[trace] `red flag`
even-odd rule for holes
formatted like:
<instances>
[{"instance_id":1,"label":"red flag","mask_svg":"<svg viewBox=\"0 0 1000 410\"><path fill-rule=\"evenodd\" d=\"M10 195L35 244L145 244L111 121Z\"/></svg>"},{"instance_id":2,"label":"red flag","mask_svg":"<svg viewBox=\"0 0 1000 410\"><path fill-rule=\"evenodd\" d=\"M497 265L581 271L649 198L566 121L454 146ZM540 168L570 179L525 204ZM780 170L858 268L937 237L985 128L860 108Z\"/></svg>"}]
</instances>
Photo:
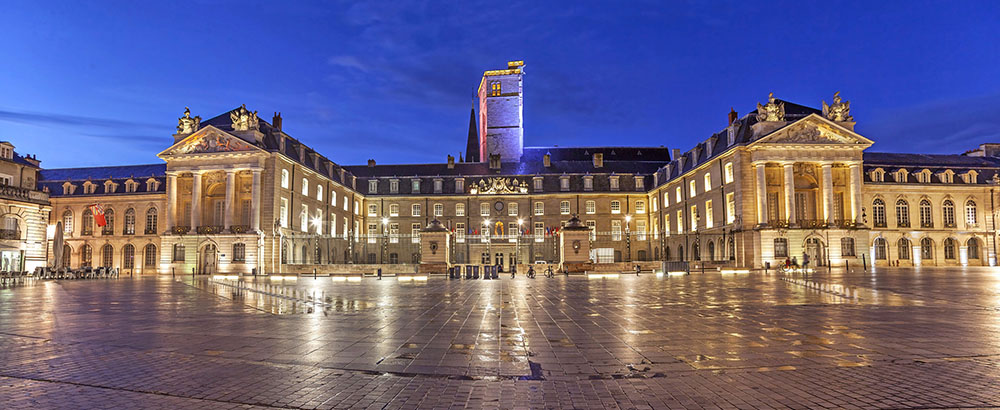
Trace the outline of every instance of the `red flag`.
<instances>
[{"instance_id":1,"label":"red flag","mask_svg":"<svg viewBox=\"0 0 1000 410\"><path fill-rule=\"evenodd\" d=\"M104 211L102 206L98 204L94 204L89 206L93 215L95 219L95 222L98 227L104 227L107 223Z\"/></svg>"}]
</instances>

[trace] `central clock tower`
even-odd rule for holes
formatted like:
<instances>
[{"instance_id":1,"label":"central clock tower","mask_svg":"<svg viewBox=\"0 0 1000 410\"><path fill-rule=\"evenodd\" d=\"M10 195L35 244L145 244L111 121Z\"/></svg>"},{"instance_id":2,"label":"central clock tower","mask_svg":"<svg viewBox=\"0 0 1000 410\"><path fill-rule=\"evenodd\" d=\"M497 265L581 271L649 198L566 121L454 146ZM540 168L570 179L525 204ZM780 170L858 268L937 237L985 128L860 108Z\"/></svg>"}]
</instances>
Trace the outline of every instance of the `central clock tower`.
<instances>
[{"instance_id":1,"label":"central clock tower","mask_svg":"<svg viewBox=\"0 0 1000 410\"><path fill-rule=\"evenodd\" d=\"M507 69L485 71L478 90L479 104L479 159L484 162L493 154L499 154L502 162L518 162L523 152L523 105L522 88L524 61L509 61Z\"/></svg>"}]
</instances>

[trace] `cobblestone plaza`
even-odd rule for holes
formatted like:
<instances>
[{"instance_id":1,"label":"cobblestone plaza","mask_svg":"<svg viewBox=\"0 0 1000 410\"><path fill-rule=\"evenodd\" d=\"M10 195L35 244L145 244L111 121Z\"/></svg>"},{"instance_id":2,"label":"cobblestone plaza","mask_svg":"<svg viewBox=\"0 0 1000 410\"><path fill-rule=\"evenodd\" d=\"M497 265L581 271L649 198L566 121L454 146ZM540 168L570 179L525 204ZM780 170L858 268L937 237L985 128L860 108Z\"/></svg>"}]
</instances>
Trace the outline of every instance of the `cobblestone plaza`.
<instances>
[{"instance_id":1,"label":"cobblestone plaza","mask_svg":"<svg viewBox=\"0 0 1000 410\"><path fill-rule=\"evenodd\" d=\"M693 273L687 276L625 275L486 280L451 280L443 278L289 278L153 277L110 280L33 281L0 289L0 396L5 408L452 408L927 408L1000 406L1000 272L987 268L815 272L809 279L771 274Z\"/></svg>"}]
</instances>

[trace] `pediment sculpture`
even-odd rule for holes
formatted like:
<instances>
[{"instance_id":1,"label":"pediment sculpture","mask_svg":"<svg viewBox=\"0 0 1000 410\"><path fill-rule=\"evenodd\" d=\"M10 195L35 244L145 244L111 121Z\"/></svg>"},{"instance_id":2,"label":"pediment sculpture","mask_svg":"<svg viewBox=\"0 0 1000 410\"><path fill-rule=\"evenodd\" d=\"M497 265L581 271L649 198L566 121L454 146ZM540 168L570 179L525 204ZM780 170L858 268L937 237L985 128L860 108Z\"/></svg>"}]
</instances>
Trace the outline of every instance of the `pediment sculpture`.
<instances>
[{"instance_id":1,"label":"pediment sculpture","mask_svg":"<svg viewBox=\"0 0 1000 410\"><path fill-rule=\"evenodd\" d=\"M178 119L177 134L190 134L197 131L200 125L201 117L199 116L191 117L191 115L189 107L185 107L184 115Z\"/></svg>"},{"instance_id":2,"label":"pediment sculpture","mask_svg":"<svg viewBox=\"0 0 1000 410\"><path fill-rule=\"evenodd\" d=\"M832 121L847 122L853 122L853 118L850 114L850 101L842 101L838 90L833 97L833 103L828 106L824 99L822 102L822 112L824 117Z\"/></svg>"},{"instance_id":3,"label":"pediment sculpture","mask_svg":"<svg viewBox=\"0 0 1000 410\"><path fill-rule=\"evenodd\" d=\"M175 154L207 153L226 152L248 151L254 149L251 145L240 140L214 133L210 133L187 142L174 151Z\"/></svg>"},{"instance_id":4,"label":"pediment sculpture","mask_svg":"<svg viewBox=\"0 0 1000 410\"><path fill-rule=\"evenodd\" d=\"M784 121L785 117L784 102L777 102L773 96L773 92L769 93L768 102L766 105L761 105L758 101L757 106L757 120L761 122L770 121Z\"/></svg>"},{"instance_id":5,"label":"pediment sculpture","mask_svg":"<svg viewBox=\"0 0 1000 410\"><path fill-rule=\"evenodd\" d=\"M488 179L482 179L472 187L471 194L523 194L528 192L527 183L523 181L519 182L516 178L498 177L492 177Z\"/></svg>"},{"instance_id":6,"label":"pediment sculpture","mask_svg":"<svg viewBox=\"0 0 1000 410\"><path fill-rule=\"evenodd\" d=\"M818 127L811 125L800 125L768 138L766 142L773 143L817 144L846 144L855 143L856 141L850 138L839 135L829 131L822 130Z\"/></svg>"},{"instance_id":7,"label":"pediment sculpture","mask_svg":"<svg viewBox=\"0 0 1000 410\"><path fill-rule=\"evenodd\" d=\"M233 131L239 131L258 130L259 126L259 120L257 115L257 111L250 112L246 108L244 103L239 109L233 110L230 114Z\"/></svg>"}]
</instances>

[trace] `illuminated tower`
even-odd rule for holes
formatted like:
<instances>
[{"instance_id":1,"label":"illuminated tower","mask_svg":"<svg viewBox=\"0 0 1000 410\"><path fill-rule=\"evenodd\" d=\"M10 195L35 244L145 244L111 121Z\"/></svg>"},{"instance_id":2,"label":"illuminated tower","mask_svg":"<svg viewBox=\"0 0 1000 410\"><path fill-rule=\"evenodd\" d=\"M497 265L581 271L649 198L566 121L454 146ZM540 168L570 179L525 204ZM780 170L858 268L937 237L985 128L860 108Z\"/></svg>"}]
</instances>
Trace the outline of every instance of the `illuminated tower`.
<instances>
[{"instance_id":1,"label":"illuminated tower","mask_svg":"<svg viewBox=\"0 0 1000 410\"><path fill-rule=\"evenodd\" d=\"M509 61L507 69L485 71L478 90L479 104L479 161L486 162L492 154L499 154L503 162L519 162L523 149L523 108L522 85L524 61Z\"/></svg>"}]
</instances>

